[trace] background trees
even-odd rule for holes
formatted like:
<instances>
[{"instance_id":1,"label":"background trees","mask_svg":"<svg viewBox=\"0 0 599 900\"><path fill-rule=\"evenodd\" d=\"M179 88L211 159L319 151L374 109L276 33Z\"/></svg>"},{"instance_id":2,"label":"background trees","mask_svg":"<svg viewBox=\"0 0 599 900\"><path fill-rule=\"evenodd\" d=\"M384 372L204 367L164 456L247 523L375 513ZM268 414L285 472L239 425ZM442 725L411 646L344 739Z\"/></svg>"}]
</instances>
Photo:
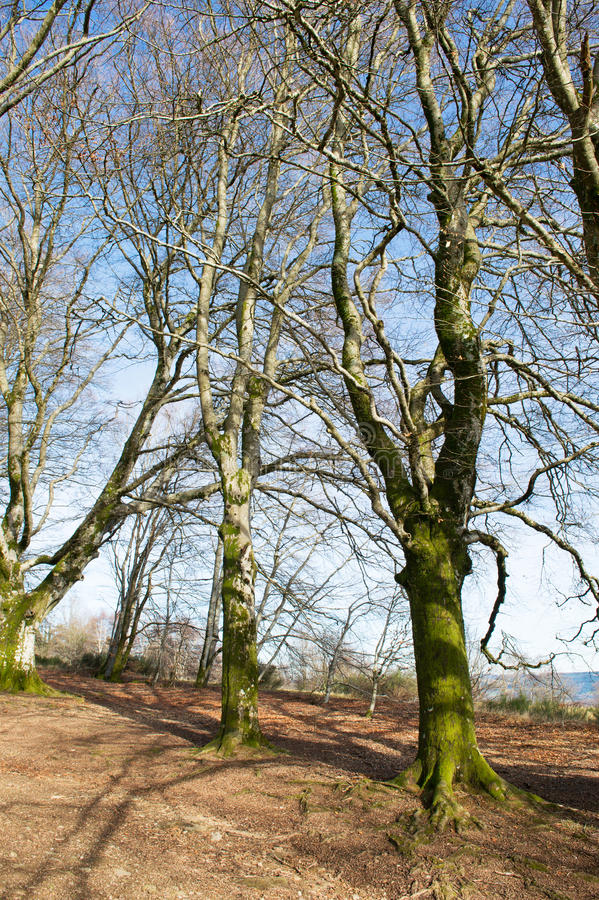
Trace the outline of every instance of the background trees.
<instances>
[{"instance_id":1,"label":"background trees","mask_svg":"<svg viewBox=\"0 0 599 900\"><path fill-rule=\"evenodd\" d=\"M18 1L4 6L0 32L2 67L0 74L0 117L12 109L47 82L51 82L66 69L80 62L98 49L104 50L126 31L139 17L147 5L141 4L135 9L122 9L118 3L113 5L96 0L82 1L55 0L49 4L38 2L28 4Z\"/></svg>"}]
</instances>

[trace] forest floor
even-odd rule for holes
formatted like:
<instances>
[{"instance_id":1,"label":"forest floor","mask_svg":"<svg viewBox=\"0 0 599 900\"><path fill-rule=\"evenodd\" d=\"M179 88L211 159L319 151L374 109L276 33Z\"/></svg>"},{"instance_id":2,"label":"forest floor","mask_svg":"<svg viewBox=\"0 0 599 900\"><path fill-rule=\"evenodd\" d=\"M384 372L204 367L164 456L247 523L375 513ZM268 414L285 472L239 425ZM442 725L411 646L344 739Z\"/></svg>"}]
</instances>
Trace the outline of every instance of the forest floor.
<instances>
[{"instance_id":1,"label":"forest floor","mask_svg":"<svg viewBox=\"0 0 599 900\"><path fill-rule=\"evenodd\" d=\"M373 721L364 718L365 703L337 698L325 709L302 694L264 692L261 699L261 722L267 736L288 753L264 759L225 760L199 755L196 748L215 734L220 714L217 688L152 687L138 681L114 686L83 676L47 671L43 675L52 686L81 696L54 699L0 694L0 898L111 900L207 898L286 900L398 900L405 897L482 900L537 898L588 900L599 898L599 732L596 725L546 723L481 713L477 719L481 748L501 776L560 805L553 810L503 808L480 797L461 797L482 825L460 834L447 832L420 843L408 831L409 815L420 805L416 796L376 784L395 774L414 757L417 728L416 704L382 701Z\"/></svg>"}]
</instances>

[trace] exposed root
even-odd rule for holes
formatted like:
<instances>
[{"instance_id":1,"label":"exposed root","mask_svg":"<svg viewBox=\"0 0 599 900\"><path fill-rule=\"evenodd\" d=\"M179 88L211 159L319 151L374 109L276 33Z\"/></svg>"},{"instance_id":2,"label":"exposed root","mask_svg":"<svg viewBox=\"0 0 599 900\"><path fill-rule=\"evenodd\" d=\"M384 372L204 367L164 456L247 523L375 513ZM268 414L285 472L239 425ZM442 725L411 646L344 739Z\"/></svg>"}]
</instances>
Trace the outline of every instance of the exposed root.
<instances>
[{"instance_id":1,"label":"exposed root","mask_svg":"<svg viewBox=\"0 0 599 900\"><path fill-rule=\"evenodd\" d=\"M281 754L285 752L271 744L261 733L247 735L237 731L220 732L216 738L199 748L198 752L203 755L215 755L222 758L245 758L268 757Z\"/></svg>"},{"instance_id":2,"label":"exposed root","mask_svg":"<svg viewBox=\"0 0 599 900\"><path fill-rule=\"evenodd\" d=\"M432 771L426 773L422 764L418 759L387 785L420 794L424 808L416 811L410 818L406 829L412 834L430 834L442 831L449 827L459 833L469 827L481 827L480 822L459 803L454 792L454 784L459 782L465 791L482 794L499 803L520 807L525 806L549 808L550 804L535 795L509 784L496 774L481 755L471 763L467 779L450 761L438 762Z\"/></svg>"},{"instance_id":3,"label":"exposed root","mask_svg":"<svg viewBox=\"0 0 599 900\"><path fill-rule=\"evenodd\" d=\"M470 826L479 824L469 812L458 803L451 787L441 781L435 788L427 802L428 812L428 820L425 826L425 831L436 832L442 832L449 826L457 833L461 833Z\"/></svg>"},{"instance_id":4,"label":"exposed root","mask_svg":"<svg viewBox=\"0 0 599 900\"><path fill-rule=\"evenodd\" d=\"M405 769L394 778L384 784L394 788L406 790L415 793L420 793L420 779L422 772L422 766L419 760L414 760L416 761Z\"/></svg>"}]
</instances>

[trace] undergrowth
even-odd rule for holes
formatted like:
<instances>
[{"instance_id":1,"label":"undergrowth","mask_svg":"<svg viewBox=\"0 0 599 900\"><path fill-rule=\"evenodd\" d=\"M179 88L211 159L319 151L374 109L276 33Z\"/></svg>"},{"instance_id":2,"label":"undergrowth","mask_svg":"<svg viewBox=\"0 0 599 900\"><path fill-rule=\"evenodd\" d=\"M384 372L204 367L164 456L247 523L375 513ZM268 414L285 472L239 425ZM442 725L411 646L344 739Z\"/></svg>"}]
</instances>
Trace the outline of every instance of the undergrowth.
<instances>
[{"instance_id":1,"label":"undergrowth","mask_svg":"<svg viewBox=\"0 0 599 900\"><path fill-rule=\"evenodd\" d=\"M484 708L493 712L502 712L516 714L531 718L549 721L562 721L599 722L599 706L592 707L569 703L550 698L533 699L521 693L514 696L501 695L500 697L484 701Z\"/></svg>"}]
</instances>

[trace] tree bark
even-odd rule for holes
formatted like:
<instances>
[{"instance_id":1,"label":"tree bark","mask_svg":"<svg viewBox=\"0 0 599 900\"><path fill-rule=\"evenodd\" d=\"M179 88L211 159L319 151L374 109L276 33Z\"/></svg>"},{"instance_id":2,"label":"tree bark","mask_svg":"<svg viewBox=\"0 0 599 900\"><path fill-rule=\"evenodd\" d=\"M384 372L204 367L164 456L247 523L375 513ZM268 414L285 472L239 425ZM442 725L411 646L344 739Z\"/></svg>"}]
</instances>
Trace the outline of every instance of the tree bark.
<instances>
[{"instance_id":1,"label":"tree bark","mask_svg":"<svg viewBox=\"0 0 599 900\"><path fill-rule=\"evenodd\" d=\"M105 679L114 682L119 682L127 663L129 654L127 651L128 648L127 633L124 629L120 634L118 640L112 648L111 646L110 655L104 673Z\"/></svg>"},{"instance_id":2,"label":"tree bark","mask_svg":"<svg viewBox=\"0 0 599 900\"><path fill-rule=\"evenodd\" d=\"M474 720L474 712L461 600L462 584L472 565L456 527L424 517L416 522L408 523L413 537L411 547L405 551L405 567L397 577L409 596L419 699L419 740L416 760L408 774L423 790L431 810L434 824L441 825L451 816L455 817L456 805L453 799L453 784L459 782L486 790L498 799L505 799L506 785L492 770L478 750Z\"/></svg>"},{"instance_id":3,"label":"tree bark","mask_svg":"<svg viewBox=\"0 0 599 900\"><path fill-rule=\"evenodd\" d=\"M35 633L37 622L33 612L29 607L27 597L20 577L12 573L4 582L4 586L0 596L0 691L25 692L44 694L53 694L57 692L43 683L36 671L35 662Z\"/></svg>"},{"instance_id":4,"label":"tree bark","mask_svg":"<svg viewBox=\"0 0 599 900\"><path fill-rule=\"evenodd\" d=\"M213 579L204 639L200 661L196 678L196 687L201 688L207 685L214 660L216 658L219 635L219 623L222 607L222 579L223 557L223 540L219 537L215 557L213 573Z\"/></svg>"},{"instance_id":5,"label":"tree bark","mask_svg":"<svg viewBox=\"0 0 599 900\"><path fill-rule=\"evenodd\" d=\"M219 538L223 541L223 568L222 591L223 619L223 662L221 723L218 737L208 747L226 755L234 752L238 746L259 747L268 745L260 730L258 715L258 672L254 588L256 571L250 527L251 478L242 468L223 478L224 512Z\"/></svg>"},{"instance_id":6,"label":"tree bark","mask_svg":"<svg viewBox=\"0 0 599 900\"><path fill-rule=\"evenodd\" d=\"M380 677L380 672L376 670L373 671L371 696L369 706L365 716L367 718L373 718L378 697L378 693Z\"/></svg>"}]
</instances>

